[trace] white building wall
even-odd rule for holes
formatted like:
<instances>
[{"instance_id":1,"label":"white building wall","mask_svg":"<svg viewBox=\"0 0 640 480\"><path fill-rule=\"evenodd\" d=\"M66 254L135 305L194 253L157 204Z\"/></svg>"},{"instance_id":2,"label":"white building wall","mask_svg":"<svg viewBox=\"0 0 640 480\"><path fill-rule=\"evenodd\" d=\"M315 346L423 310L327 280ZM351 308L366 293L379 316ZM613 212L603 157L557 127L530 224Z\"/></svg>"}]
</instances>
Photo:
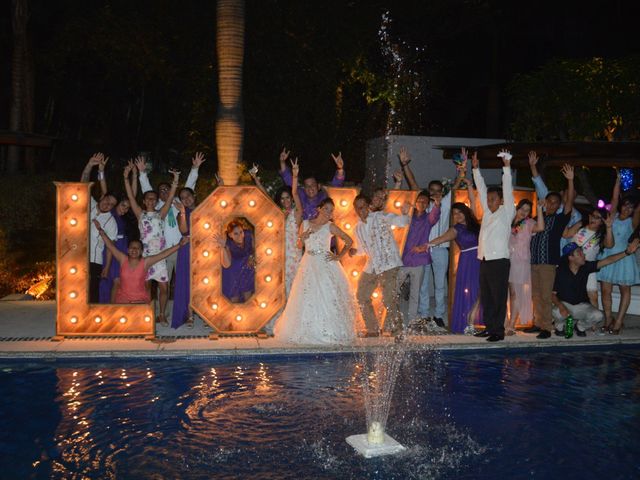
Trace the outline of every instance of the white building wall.
<instances>
[{"instance_id":1,"label":"white building wall","mask_svg":"<svg viewBox=\"0 0 640 480\"><path fill-rule=\"evenodd\" d=\"M445 145L465 145L474 146L503 143L505 139L489 139L454 137L398 136L391 136L371 139L367 142L366 151L367 166L363 184L364 191L370 192L374 188L380 186L393 187L392 173L400 168L398 154L401 147L406 147L411 155L412 161L410 165L420 187L426 188L429 181L436 179L448 178L454 180L456 173L455 167L452 161L443 159L443 151L434 147ZM501 169L483 169L483 175L488 185L501 183ZM408 188L407 182L403 180L403 188ZM482 157L479 164L482 168Z\"/></svg>"}]
</instances>

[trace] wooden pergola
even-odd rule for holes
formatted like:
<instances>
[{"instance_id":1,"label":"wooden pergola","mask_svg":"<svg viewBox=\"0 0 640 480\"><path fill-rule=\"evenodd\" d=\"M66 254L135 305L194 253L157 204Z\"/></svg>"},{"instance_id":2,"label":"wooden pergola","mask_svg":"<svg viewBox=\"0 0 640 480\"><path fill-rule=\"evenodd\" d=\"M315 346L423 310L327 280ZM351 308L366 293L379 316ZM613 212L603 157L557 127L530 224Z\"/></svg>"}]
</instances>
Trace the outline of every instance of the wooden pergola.
<instances>
[{"instance_id":1,"label":"wooden pergola","mask_svg":"<svg viewBox=\"0 0 640 480\"><path fill-rule=\"evenodd\" d=\"M513 168L528 168L528 155L529 151L535 151L540 159L540 169L549 166L559 166L566 163L588 167L605 167L640 168L640 142L616 142L595 141L591 142L508 142L483 146L465 145L453 146L449 145L435 147L443 150L443 158L450 160L454 154L460 152L460 148L464 147L471 151L477 151L483 168L498 168L502 166L502 160L496 156L499 151L507 148L513 155L512 164Z\"/></svg>"}]
</instances>

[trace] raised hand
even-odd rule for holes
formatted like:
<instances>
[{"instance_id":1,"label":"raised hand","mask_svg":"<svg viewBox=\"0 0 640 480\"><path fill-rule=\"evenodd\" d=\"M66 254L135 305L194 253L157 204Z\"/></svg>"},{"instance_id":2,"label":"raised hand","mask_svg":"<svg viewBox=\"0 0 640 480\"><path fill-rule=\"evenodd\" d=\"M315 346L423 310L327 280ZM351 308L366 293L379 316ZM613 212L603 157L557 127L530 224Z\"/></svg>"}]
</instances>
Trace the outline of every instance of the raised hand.
<instances>
[{"instance_id":1,"label":"raised hand","mask_svg":"<svg viewBox=\"0 0 640 480\"><path fill-rule=\"evenodd\" d=\"M528 154L528 162L530 166L530 167L534 167L537 165L538 161L538 157L536 152L534 151L530 151Z\"/></svg>"},{"instance_id":2,"label":"raised hand","mask_svg":"<svg viewBox=\"0 0 640 480\"><path fill-rule=\"evenodd\" d=\"M219 248L224 248L226 245L226 238L218 234L213 234L212 236L214 240L214 241Z\"/></svg>"},{"instance_id":3,"label":"raised hand","mask_svg":"<svg viewBox=\"0 0 640 480\"><path fill-rule=\"evenodd\" d=\"M392 177L395 183L402 183L403 179L403 174L401 170L398 170L394 172Z\"/></svg>"},{"instance_id":4,"label":"raised hand","mask_svg":"<svg viewBox=\"0 0 640 480\"><path fill-rule=\"evenodd\" d=\"M291 166L292 176L294 177L298 177L299 173L299 169L298 158L296 157L295 159L291 160Z\"/></svg>"},{"instance_id":5,"label":"raised hand","mask_svg":"<svg viewBox=\"0 0 640 480\"><path fill-rule=\"evenodd\" d=\"M104 156L101 152L97 152L90 157L87 164L93 167L99 165L104 160Z\"/></svg>"},{"instance_id":6,"label":"raised hand","mask_svg":"<svg viewBox=\"0 0 640 480\"><path fill-rule=\"evenodd\" d=\"M573 180L574 178L574 167L568 164L564 164L561 170L561 172L566 179L569 180Z\"/></svg>"},{"instance_id":7,"label":"raised hand","mask_svg":"<svg viewBox=\"0 0 640 480\"><path fill-rule=\"evenodd\" d=\"M477 153L477 151L474 151L474 152L471 159L473 169L478 169L479 167L479 161Z\"/></svg>"},{"instance_id":8,"label":"raised hand","mask_svg":"<svg viewBox=\"0 0 640 480\"><path fill-rule=\"evenodd\" d=\"M176 198L174 198L173 203L177 210L183 215L187 214L186 213L186 208L182 202L181 202Z\"/></svg>"},{"instance_id":9,"label":"raised hand","mask_svg":"<svg viewBox=\"0 0 640 480\"><path fill-rule=\"evenodd\" d=\"M223 180L219 175L218 173L215 173L215 178L218 186L222 186L224 185L224 181Z\"/></svg>"},{"instance_id":10,"label":"raised hand","mask_svg":"<svg viewBox=\"0 0 640 480\"><path fill-rule=\"evenodd\" d=\"M343 170L344 168L344 162L341 155L341 152L339 152L337 156L333 154L331 154L332 159L333 159L336 164L338 170Z\"/></svg>"},{"instance_id":11,"label":"raised hand","mask_svg":"<svg viewBox=\"0 0 640 480\"><path fill-rule=\"evenodd\" d=\"M109 157L105 157L102 153L98 153L97 156L99 161L98 163L98 167L99 171L104 171L107 161L108 163Z\"/></svg>"},{"instance_id":12,"label":"raised hand","mask_svg":"<svg viewBox=\"0 0 640 480\"><path fill-rule=\"evenodd\" d=\"M259 168L257 164L253 163L252 166L252 168L247 171L254 180L256 179Z\"/></svg>"},{"instance_id":13,"label":"raised hand","mask_svg":"<svg viewBox=\"0 0 640 480\"><path fill-rule=\"evenodd\" d=\"M128 178L131 172L134 168L132 163L130 160L129 163L125 166L123 174L125 178Z\"/></svg>"},{"instance_id":14,"label":"raised hand","mask_svg":"<svg viewBox=\"0 0 640 480\"><path fill-rule=\"evenodd\" d=\"M464 147L462 147L461 150L461 156L462 160L466 163L468 160L468 152L466 148Z\"/></svg>"},{"instance_id":15,"label":"raised hand","mask_svg":"<svg viewBox=\"0 0 640 480\"><path fill-rule=\"evenodd\" d=\"M612 228L613 223L615 218L615 214L613 213L609 213L607 216L603 221L607 228Z\"/></svg>"},{"instance_id":16,"label":"raised hand","mask_svg":"<svg viewBox=\"0 0 640 480\"><path fill-rule=\"evenodd\" d=\"M134 162L135 164L140 173L145 172L146 172L146 162L143 156L137 156Z\"/></svg>"},{"instance_id":17,"label":"raised hand","mask_svg":"<svg viewBox=\"0 0 640 480\"><path fill-rule=\"evenodd\" d=\"M399 158L400 162L403 167L408 165L411 161L411 158L406 147L404 147L404 146L400 148L399 154Z\"/></svg>"},{"instance_id":18,"label":"raised hand","mask_svg":"<svg viewBox=\"0 0 640 480\"><path fill-rule=\"evenodd\" d=\"M507 149L502 149L497 155L497 156L502 158L504 166L510 166L510 162L513 156L512 155Z\"/></svg>"},{"instance_id":19,"label":"raised hand","mask_svg":"<svg viewBox=\"0 0 640 480\"><path fill-rule=\"evenodd\" d=\"M175 183L177 184L179 179L180 173L180 171L176 169L171 169L168 171L173 177L173 183Z\"/></svg>"},{"instance_id":20,"label":"raised hand","mask_svg":"<svg viewBox=\"0 0 640 480\"><path fill-rule=\"evenodd\" d=\"M203 153L201 152L196 152L193 158L192 159L192 167L197 169L205 162L205 158Z\"/></svg>"},{"instance_id":21,"label":"raised hand","mask_svg":"<svg viewBox=\"0 0 640 480\"><path fill-rule=\"evenodd\" d=\"M286 147L283 147L283 149L279 157L281 163L284 163L288 159L290 154L290 150L288 151L287 152Z\"/></svg>"}]
</instances>

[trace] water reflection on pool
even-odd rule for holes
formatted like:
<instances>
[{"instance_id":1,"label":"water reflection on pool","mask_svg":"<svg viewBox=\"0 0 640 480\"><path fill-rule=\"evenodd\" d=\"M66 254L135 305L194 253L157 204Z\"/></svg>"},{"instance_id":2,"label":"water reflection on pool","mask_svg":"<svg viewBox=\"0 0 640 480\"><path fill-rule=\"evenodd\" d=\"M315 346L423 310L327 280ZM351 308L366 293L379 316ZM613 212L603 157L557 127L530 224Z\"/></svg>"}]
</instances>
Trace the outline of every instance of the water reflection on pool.
<instances>
[{"instance_id":1,"label":"water reflection on pool","mask_svg":"<svg viewBox=\"0 0 640 480\"><path fill-rule=\"evenodd\" d=\"M637 454L640 449L640 350L525 353L440 354L430 351L411 355L401 370L387 430L409 449L396 457L367 460L356 457L343 438L366 431L357 357L350 355L263 358L82 361L0 363L0 387L4 397L0 411L0 465L3 478L203 478L381 478L603 478L637 478L640 472Z\"/></svg>"}]
</instances>

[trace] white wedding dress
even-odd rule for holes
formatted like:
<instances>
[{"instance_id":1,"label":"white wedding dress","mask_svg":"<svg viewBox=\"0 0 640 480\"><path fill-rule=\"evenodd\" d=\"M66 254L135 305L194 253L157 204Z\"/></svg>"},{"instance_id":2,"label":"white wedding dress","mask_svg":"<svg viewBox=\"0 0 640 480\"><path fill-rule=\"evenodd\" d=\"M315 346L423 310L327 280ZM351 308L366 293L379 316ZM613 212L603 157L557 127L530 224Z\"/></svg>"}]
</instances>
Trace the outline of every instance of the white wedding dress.
<instances>
[{"instance_id":1,"label":"white wedding dress","mask_svg":"<svg viewBox=\"0 0 640 480\"><path fill-rule=\"evenodd\" d=\"M331 235L330 224L328 222L310 235L305 242L305 252L301 260L293 282L286 307L281 316L276 323L274 333L276 339L296 344L350 344L356 339L356 322L360 312L353 290L340 262L327 260L327 256L330 252ZM303 223L304 232L309 228L309 223L306 219Z\"/></svg>"}]
</instances>

